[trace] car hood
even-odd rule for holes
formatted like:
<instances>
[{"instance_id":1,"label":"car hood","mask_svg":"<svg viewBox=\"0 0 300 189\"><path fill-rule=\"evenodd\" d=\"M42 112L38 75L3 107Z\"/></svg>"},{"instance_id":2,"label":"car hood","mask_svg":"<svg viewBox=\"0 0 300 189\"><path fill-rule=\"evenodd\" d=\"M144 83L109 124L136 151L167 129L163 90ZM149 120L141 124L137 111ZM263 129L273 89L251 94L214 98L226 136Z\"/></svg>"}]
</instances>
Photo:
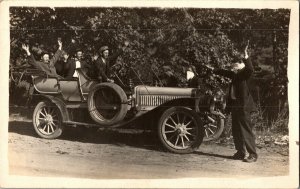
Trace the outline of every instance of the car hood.
<instances>
[{"instance_id":1,"label":"car hood","mask_svg":"<svg viewBox=\"0 0 300 189\"><path fill-rule=\"evenodd\" d=\"M179 96L192 97L197 89L193 88L186 88L168 87L155 87L147 86L141 85L143 86L139 86L135 87L135 90L136 94L141 95L162 95Z\"/></svg>"}]
</instances>

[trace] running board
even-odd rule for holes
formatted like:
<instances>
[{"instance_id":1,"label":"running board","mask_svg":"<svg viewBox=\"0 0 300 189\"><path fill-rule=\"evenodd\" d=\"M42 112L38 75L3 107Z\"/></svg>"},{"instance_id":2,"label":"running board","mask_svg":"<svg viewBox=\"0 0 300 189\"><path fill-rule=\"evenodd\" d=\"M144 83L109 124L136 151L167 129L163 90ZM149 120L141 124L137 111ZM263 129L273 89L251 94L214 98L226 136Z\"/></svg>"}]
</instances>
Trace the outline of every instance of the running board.
<instances>
[{"instance_id":1,"label":"running board","mask_svg":"<svg viewBox=\"0 0 300 189\"><path fill-rule=\"evenodd\" d=\"M92 123L88 123L72 121L64 121L63 123L74 127L81 126L93 127L104 128L115 128L123 126L129 123L138 118L139 117L134 117L130 119L125 121L126 120L120 121L120 122L113 125L103 125Z\"/></svg>"},{"instance_id":2,"label":"running board","mask_svg":"<svg viewBox=\"0 0 300 189\"><path fill-rule=\"evenodd\" d=\"M62 123L75 127L78 125L79 126L80 125L81 126L96 127L104 127L106 126L102 126L98 124L88 123L80 122L70 121L66 121Z\"/></svg>"}]
</instances>

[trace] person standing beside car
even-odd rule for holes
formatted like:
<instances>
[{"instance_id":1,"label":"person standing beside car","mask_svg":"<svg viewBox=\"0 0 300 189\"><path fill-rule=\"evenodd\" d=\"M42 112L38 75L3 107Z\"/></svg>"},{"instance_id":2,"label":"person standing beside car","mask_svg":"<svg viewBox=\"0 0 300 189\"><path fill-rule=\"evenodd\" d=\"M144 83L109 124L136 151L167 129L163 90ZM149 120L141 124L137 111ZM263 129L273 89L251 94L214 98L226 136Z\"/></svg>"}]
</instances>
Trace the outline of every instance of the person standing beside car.
<instances>
[{"instance_id":1,"label":"person standing beside car","mask_svg":"<svg viewBox=\"0 0 300 189\"><path fill-rule=\"evenodd\" d=\"M55 66L56 63L59 59L62 53L62 43L59 39L58 42L58 49L52 58L51 60L49 57L49 53L47 52L43 52L41 57L42 61L37 61L29 49L29 45L22 44L22 49L24 49L29 57L29 64L33 65L36 68L40 70L45 72L48 75L54 77L62 78L61 76L57 74Z\"/></svg>"},{"instance_id":2,"label":"person standing beside car","mask_svg":"<svg viewBox=\"0 0 300 189\"><path fill-rule=\"evenodd\" d=\"M258 156L256 151L255 138L254 134L252 130L253 126L251 120L250 113L256 110L255 104L251 95L247 82L250 77L254 71L253 66L247 52L248 44L246 48L245 47L244 57L241 57L241 55L237 58L238 62L232 65L232 70L215 69L211 68L214 74L224 76L231 79L231 83L229 88L228 105L230 111L232 115L232 133L234 141L235 147L237 151L231 158L237 160L242 160L251 163L257 161ZM246 159L246 150L250 154Z\"/></svg>"}]
</instances>

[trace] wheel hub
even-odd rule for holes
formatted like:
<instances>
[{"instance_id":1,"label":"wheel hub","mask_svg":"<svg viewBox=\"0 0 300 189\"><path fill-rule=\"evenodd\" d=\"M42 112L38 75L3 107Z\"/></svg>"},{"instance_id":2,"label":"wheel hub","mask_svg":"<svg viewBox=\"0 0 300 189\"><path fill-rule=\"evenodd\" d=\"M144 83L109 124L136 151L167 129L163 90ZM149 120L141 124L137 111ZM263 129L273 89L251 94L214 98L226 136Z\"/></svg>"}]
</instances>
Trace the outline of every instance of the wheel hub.
<instances>
[{"instance_id":1,"label":"wheel hub","mask_svg":"<svg viewBox=\"0 0 300 189\"><path fill-rule=\"evenodd\" d=\"M177 124L176 127L176 131L178 135L183 136L187 133L185 132L187 131L185 126L181 124Z\"/></svg>"},{"instance_id":2,"label":"wheel hub","mask_svg":"<svg viewBox=\"0 0 300 189\"><path fill-rule=\"evenodd\" d=\"M48 114L49 115L46 115L45 119L46 123L52 123L53 121L53 120L52 116Z\"/></svg>"}]
</instances>

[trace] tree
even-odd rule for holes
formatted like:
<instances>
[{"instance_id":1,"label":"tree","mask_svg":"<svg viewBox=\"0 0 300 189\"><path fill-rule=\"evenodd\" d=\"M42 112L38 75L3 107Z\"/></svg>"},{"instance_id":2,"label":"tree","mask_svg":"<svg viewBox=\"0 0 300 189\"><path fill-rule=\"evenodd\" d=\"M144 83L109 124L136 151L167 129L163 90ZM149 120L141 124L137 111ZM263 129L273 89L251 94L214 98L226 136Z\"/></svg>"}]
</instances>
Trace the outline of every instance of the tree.
<instances>
[{"instance_id":1,"label":"tree","mask_svg":"<svg viewBox=\"0 0 300 189\"><path fill-rule=\"evenodd\" d=\"M85 57L89 59L93 55L97 53L101 45L108 45L113 51L119 48L122 43L129 40L130 44L119 60L135 68L139 76L150 83L158 76L163 84L167 84L170 78L177 79L178 85L182 85L186 82L185 75L187 67L194 67L206 86L204 91L227 86L228 80L221 77L214 77L203 65L210 65L214 67L228 67L233 60L235 52L243 49L250 39L250 49L256 66L265 64L267 61L271 61L278 76L274 81L274 85L266 87L266 91L278 85L283 86L283 94L287 93L287 70L286 72L287 62L288 33L290 10L286 9L207 9L185 8L104 8L58 8L24 7L10 7L11 39L11 65L21 64L25 57L21 57L20 44L25 42L30 44L35 55L39 55L44 50L53 51L57 48L54 39L61 37L65 46L69 44L71 39L75 39L84 49ZM278 99L278 93L265 94L262 105L269 106L271 102L267 102L270 96ZM286 99L286 95L283 95L282 99ZM276 43L274 41L276 35Z\"/></svg>"}]
</instances>

